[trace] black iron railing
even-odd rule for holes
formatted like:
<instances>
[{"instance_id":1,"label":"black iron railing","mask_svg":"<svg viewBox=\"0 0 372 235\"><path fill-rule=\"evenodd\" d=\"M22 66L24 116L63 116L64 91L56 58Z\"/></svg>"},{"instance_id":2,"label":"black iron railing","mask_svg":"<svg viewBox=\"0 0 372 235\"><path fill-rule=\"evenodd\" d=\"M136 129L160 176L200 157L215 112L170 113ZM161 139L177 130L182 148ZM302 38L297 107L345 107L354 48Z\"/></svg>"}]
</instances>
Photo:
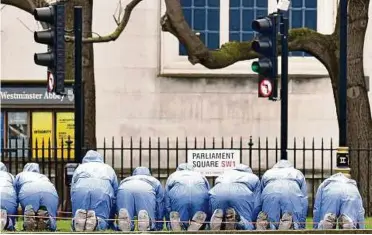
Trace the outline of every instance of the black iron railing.
<instances>
[{"instance_id":1,"label":"black iron railing","mask_svg":"<svg viewBox=\"0 0 372 235\"><path fill-rule=\"evenodd\" d=\"M168 176L173 172L180 163L187 162L187 155L189 150L204 149L224 149L237 150L240 154L240 162L250 166L254 172L260 177L280 159L279 139L271 141L267 138L230 138L226 139L206 138L182 138L159 138L119 139L111 138L110 140L104 139L96 150L102 154L104 161L115 169L119 181L131 174L137 166L146 166L151 169L152 174L164 183ZM41 141L33 143L29 141L14 141L12 146L1 144L1 160L7 167L9 172L15 175L22 171L25 164L29 162L39 163L41 172L50 178L57 188L61 203L65 201L69 192L64 183L64 166L68 163L74 162L74 156L72 140L61 141L57 148L51 140ZM335 173L336 161L336 143L331 139L327 141L322 139L318 141L301 139L290 141L288 152L288 160L292 162L295 167L303 172L307 180L309 197L309 205L311 210L318 185L326 178ZM352 156L357 156L357 162L361 161L359 156L368 154L369 158L372 148L364 148L360 147L356 149L350 149L350 153L357 152ZM360 183L362 174L358 174L355 180ZM213 185L216 177L208 177ZM366 203L366 210L369 214L369 203ZM367 198L363 198L369 202L369 193Z\"/></svg>"}]
</instances>

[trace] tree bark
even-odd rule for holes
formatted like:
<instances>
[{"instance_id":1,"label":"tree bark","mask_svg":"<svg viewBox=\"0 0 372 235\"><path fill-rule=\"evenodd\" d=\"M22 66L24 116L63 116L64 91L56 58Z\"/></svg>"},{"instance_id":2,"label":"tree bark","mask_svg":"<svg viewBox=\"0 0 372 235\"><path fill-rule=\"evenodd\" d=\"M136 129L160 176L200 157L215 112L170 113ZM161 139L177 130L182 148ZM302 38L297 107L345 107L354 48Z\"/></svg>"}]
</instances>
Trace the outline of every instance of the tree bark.
<instances>
[{"instance_id":1,"label":"tree bark","mask_svg":"<svg viewBox=\"0 0 372 235\"><path fill-rule=\"evenodd\" d=\"M83 75L84 93L85 91L84 98L85 112L84 116L85 124L84 130L85 136L85 146L91 149L96 147L96 97L94 67L94 55L93 44L83 44ZM84 19L83 24L83 37L86 38L92 37L92 30L93 8L93 0L87 0L89 1L84 1L85 5Z\"/></svg>"},{"instance_id":2,"label":"tree bark","mask_svg":"<svg viewBox=\"0 0 372 235\"><path fill-rule=\"evenodd\" d=\"M84 101L84 147L89 149L96 148L96 105L95 88L94 65L94 59L93 44L83 44L82 54L83 56L83 69ZM75 0L66 2L66 27L69 29L73 29L74 16L74 6L82 6L83 10L83 37L88 38L92 37L93 0ZM74 44L68 42L66 53L66 78L69 80L73 80L74 76Z\"/></svg>"},{"instance_id":3,"label":"tree bark","mask_svg":"<svg viewBox=\"0 0 372 235\"><path fill-rule=\"evenodd\" d=\"M347 69L348 84L347 113L347 138L349 147L352 149L360 148L365 150L351 152L350 159L351 174L353 179L357 180L360 192L364 200L364 204L365 208L371 208L372 204L371 200L368 201L368 195L372 195L372 181L370 180L371 168L371 154L369 148L372 147L372 123L370 105L367 85L365 81L363 66L363 53L364 43L368 20L368 3L358 0L349 2L348 45L347 54L348 58ZM368 210L368 216L372 215L371 210Z\"/></svg>"}]
</instances>

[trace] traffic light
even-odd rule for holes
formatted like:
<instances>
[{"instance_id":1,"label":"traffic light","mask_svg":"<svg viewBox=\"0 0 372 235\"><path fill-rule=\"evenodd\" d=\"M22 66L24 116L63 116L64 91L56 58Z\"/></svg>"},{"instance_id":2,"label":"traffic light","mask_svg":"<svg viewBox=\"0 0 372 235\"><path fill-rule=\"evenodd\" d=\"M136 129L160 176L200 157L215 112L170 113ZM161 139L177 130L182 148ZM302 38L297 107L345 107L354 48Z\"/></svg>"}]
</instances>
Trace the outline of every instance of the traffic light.
<instances>
[{"instance_id":1,"label":"traffic light","mask_svg":"<svg viewBox=\"0 0 372 235\"><path fill-rule=\"evenodd\" d=\"M38 31L34 32L34 38L35 42L48 45L48 51L44 53L34 53L34 60L35 64L42 66L46 66L48 69L48 83L53 85L48 85L49 91L53 91L57 94L64 94L65 66L65 6L61 4L56 4L48 7L36 8L33 13L35 20L47 23L49 27L49 29L42 31Z\"/></svg>"},{"instance_id":2,"label":"traffic light","mask_svg":"<svg viewBox=\"0 0 372 235\"><path fill-rule=\"evenodd\" d=\"M260 54L258 61L254 61L251 68L255 72L259 74L259 97L277 97L277 75L278 71L277 52L277 37L278 33L277 20L277 15L273 14L268 15L268 16L257 19L252 22L252 29L258 33L258 38L252 42L252 49L256 52Z\"/></svg>"}]
</instances>

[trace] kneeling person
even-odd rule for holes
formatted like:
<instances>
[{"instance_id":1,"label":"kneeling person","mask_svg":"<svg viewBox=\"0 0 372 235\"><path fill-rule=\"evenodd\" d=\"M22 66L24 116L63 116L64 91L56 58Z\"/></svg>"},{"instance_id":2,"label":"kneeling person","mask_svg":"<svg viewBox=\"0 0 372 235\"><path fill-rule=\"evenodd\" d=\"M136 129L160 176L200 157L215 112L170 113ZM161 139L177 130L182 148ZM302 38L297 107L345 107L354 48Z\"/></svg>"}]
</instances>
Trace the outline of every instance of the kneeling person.
<instances>
[{"instance_id":1,"label":"kneeling person","mask_svg":"<svg viewBox=\"0 0 372 235\"><path fill-rule=\"evenodd\" d=\"M265 172L262 178L261 183L262 190L261 194L262 208L262 213L259 214L257 220L257 230L266 229L270 226L271 229L278 229L282 230L295 229L304 229L306 220L308 206L307 189L306 181L304 176L299 170L295 169L289 161L285 160L281 160L273 166L273 168Z\"/></svg>"},{"instance_id":2,"label":"kneeling person","mask_svg":"<svg viewBox=\"0 0 372 235\"><path fill-rule=\"evenodd\" d=\"M174 231L179 231L183 229L190 231L197 231L203 226L209 212L209 197L208 192L210 188L207 179L198 172L195 172L191 164L182 163L178 167L176 171L170 175L166 183L165 192L166 215L167 221L170 221L169 227ZM189 225L189 221L192 220Z\"/></svg>"},{"instance_id":3,"label":"kneeling person","mask_svg":"<svg viewBox=\"0 0 372 235\"><path fill-rule=\"evenodd\" d=\"M24 214L24 221L23 226L26 231L43 230L47 229L52 231L56 231L56 218L59 200L57 192L54 186L46 176L40 173L39 166L37 163L27 163L24 168L23 171L16 176L15 183L16 190L18 194L18 199Z\"/></svg>"},{"instance_id":4,"label":"kneeling person","mask_svg":"<svg viewBox=\"0 0 372 235\"><path fill-rule=\"evenodd\" d=\"M260 200L261 191L259 178L255 175L249 167L243 164L239 164L235 169L227 171L216 179L215 186L209 191L211 208L214 213L211 219L211 230L221 230L221 225L223 220L226 221L225 230L233 230L237 229L242 230L254 230L253 222L257 219L256 218L261 207Z\"/></svg>"},{"instance_id":5,"label":"kneeling person","mask_svg":"<svg viewBox=\"0 0 372 235\"><path fill-rule=\"evenodd\" d=\"M116 174L112 167L103 162L103 157L96 151L91 150L88 151L80 164L74 172L71 184L71 193L72 211L74 216L73 220L72 229L79 232L84 231L105 230L109 228L109 226L113 226L112 220L108 221L110 219L114 219L112 215L114 214L112 210L114 209L115 197L118 187L118 183Z\"/></svg>"},{"instance_id":6,"label":"kneeling person","mask_svg":"<svg viewBox=\"0 0 372 235\"><path fill-rule=\"evenodd\" d=\"M365 222L364 215L365 211L363 207L362 199L357 187L355 180L349 179L342 173L337 173L325 180L318 188L315 200L313 215L314 229L336 229L337 219L340 229L364 229L365 227L364 220Z\"/></svg>"},{"instance_id":7,"label":"kneeling person","mask_svg":"<svg viewBox=\"0 0 372 235\"><path fill-rule=\"evenodd\" d=\"M160 181L153 177L147 167L138 167L134 170L133 175L121 181L117 195L117 203L118 225L120 231L127 231L134 230L134 223L132 222L135 215L138 215L138 230L142 231L153 230L163 230L164 204L164 191Z\"/></svg>"},{"instance_id":8,"label":"kneeling person","mask_svg":"<svg viewBox=\"0 0 372 235\"><path fill-rule=\"evenodd\" d=\"M15 217L10 217L17 214L17 195L14 186L14 178L12 174L8 173L6 166L0 161L0 196L1 214L0 221L1 225L0 230L4 230L15 231L15 221L16 223Z\"/></svg>"}]
</instances>

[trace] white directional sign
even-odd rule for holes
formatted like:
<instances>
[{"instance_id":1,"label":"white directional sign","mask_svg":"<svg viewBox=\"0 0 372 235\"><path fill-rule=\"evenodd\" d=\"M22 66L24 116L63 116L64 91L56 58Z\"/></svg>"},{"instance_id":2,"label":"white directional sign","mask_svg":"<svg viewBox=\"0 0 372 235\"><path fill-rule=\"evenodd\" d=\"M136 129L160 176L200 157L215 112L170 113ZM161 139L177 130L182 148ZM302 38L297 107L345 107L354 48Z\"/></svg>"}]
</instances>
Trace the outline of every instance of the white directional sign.
<instances>
[{"instance_id":1,"label":"white directional sign","mask_svg":"<svg viewBox=\"0 0 372 235\"><path fill-rule=\"evenodd\" d=\"M277 9L281 10L282 11L288 11L290 5L290 1L288 0L279 0L279 2L277 4Z\"/></svg>"},{"instance_id":2,"label":"white directional sign","mask_svg":"<svg viewBox=\"0 0 372 235\"><path fill-rule=\"evenodd\" d=\"M47 88L48 92L52 92L54 89L54 82L55 82L54 78L53 73L52 74L49 70L47 73Z\"/></svg>"},{"instance_id":3,"label":"white directional sign","mask_svg":"<svg viewBox=\"0 0 372 235\"><path fill-rule=\"evenodd\" d=\"M271 81L267 79L265 79L261 81L259 85L259 92L262 97L270 97L273 91L273 85Z\"/></svg>"}]
</instances>

